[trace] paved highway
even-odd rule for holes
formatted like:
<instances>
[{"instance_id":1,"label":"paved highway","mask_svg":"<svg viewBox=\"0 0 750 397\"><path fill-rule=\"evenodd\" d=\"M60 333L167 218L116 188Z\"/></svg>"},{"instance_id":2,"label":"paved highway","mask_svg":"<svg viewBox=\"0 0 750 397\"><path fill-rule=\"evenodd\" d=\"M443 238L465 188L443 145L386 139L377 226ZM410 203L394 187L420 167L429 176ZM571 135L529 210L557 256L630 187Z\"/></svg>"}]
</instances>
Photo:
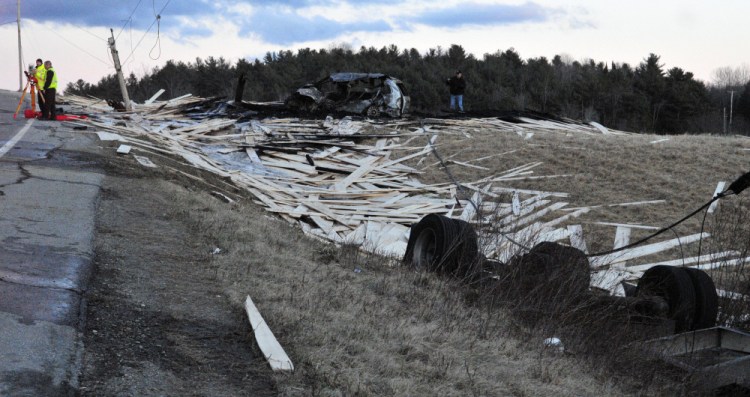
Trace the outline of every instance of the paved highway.
<instances>
[{"instance_id":1,"label":"paved highway","mask_svg":"<svg viewBox=\"0 0 750 397\"><path fill-rule=\"evenodd\" d=\"M84 322L85 304L81 298L91 271L95 209L103 174L84 158L97 149L90 135L71 129L65 123L23 119L23 107L17 119L12 118L21 93L0 90L0 336L0 396L49 396L72 395L76 393L78 368L82 350L79 331Z\"/></svg>"}]
</instances>

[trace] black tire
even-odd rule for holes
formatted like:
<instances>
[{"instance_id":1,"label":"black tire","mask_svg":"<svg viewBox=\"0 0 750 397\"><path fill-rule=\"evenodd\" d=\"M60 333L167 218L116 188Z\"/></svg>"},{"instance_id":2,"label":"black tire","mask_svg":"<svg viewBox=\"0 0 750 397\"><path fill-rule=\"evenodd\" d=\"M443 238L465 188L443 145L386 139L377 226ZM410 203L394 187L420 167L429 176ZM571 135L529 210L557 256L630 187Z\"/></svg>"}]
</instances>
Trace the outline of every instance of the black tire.
<instances>
[{"instance_id":1,"label":"black tire","mask_svg":"<svg viewBox=\"0 0 750 397\"><path fill-rule=\"evenodd\" d=\"M575 248L552 242L543 242L536 245L526 254L516 260L512 260L512 264L518 273L521 289L529 290L538 288L542 284L546 284L551 290L562 288L566 289L568 294L581 294L588 290L590 283L590 274L589 261L583 252Z\"/></svg>"},{"instance_id":2,"label":"black tire","mask_svg":"<svg viewBox=\"0 0 750 397\"><path fill-rule=\"evenodd\" d=\"M710 276L705 272L699 269L689 268L685 268L692 281L695 292L696 303L695 306L693 330L697 330L714 327L716 324L716 320L718 313L718 296L715 285Z\"/></svg>"},{"instance_id":3,"label":"black tire","mask_svg":"<svg viewBox=\"0 0 750 397\"><path fill-rule=\"evenodd\" d=\"M468 223L439 215L429 214L412 227L403 262L422 268L443 273L449 273L459 276L464 276L479 259L476 234Z\"/></svg>"},{"instance_id":4,"label":"black tire","mask_svg":"<svg viewBox=\"0 0 750 397\"><path fill-rule=\"evenodd\" d=\"M482 259L479 251L478 242L478 238L473 228L469 223L462 220L452 219L454 235L451 241L453 242L455 252L453 252L453 266L450 270L454 275L460 278L467 278L472 279L481 273L481 265Z\"/></svg>"},{"instance_id":5,"label":"black tire","mask_svg":"<svg viewBox=\"0 0 750 397\"><path fill-rule=\"evenodd\" d=\"M658 296L664 298L669 306L668 318L674 320L675 324L675 333L685 332L693 329L694 318L696 303L696 293L691 278L685 269L669 266L660 265L647 269L639 281L636 292L636 296L643 297Z\"/></svg>"}]
</instances>

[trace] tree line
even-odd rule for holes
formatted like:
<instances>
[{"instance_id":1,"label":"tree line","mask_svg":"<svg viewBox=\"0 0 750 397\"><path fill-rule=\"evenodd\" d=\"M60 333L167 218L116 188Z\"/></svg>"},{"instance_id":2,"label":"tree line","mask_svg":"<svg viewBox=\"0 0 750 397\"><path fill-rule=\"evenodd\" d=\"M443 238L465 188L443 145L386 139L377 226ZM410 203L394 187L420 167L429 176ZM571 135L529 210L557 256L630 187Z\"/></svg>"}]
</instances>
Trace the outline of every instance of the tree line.
<instances>
[{"instance_id":1,"label":"tree line","mask_svg":"<svg viewBox=\"0 0 750 397\"><path fill-rule=\"evenodd\" d=\"M715 73L715 83L708 84L696 79L692 73L675 66L666 70L658 55L651 53L638 65L573 60L563 55L524 59L513 49L483 55L480 60L457 45L434 48L422 53L413 48L400 50L395 44L383 48L361 47L357 52L345 45L325 49L270 52L262 59L232 63L221 57L197 58L195 62L176 62L171 60L140 77L130 74L126 82L131 98L143 102L163 87L169 99L189 93L205 97L225 96L233 99L239 75L244 73L247 79L243 99L253 101L282 101L296 88L335 72L380 72L397 77L403 81L412 101L412 111L433 114L446 110L448 97L445 80L461 69L467 81L465 100L467 110L475 112L492 112L531 110L584 121L596 121L611 128L640 132L667 133L717 133L726 132L750 134L750 73L745 69L719 68ZM65 92L111 99L120 97L116 75L108 75L95 84L80 80L67 86Z\"/></svg>"}]
</instances>

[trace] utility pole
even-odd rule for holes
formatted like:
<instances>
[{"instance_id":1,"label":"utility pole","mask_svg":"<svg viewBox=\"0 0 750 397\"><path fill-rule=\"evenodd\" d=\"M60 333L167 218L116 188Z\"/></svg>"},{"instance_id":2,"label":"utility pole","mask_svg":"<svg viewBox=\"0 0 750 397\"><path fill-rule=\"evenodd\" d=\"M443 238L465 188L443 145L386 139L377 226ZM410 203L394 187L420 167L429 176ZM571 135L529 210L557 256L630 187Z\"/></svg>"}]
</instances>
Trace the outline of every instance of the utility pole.
<instances>
[{"instance_id":1,"label":"utility pole","mask_svg":"<svg viewBox=\"0 0 750 397\"><path fill-rule=\"evenodd\" d=\"M117 49L115 45L115 40L112 29L110 29L111 33L111 37L107 40L111 51L121 91L125 107L127 111L131 111L132 108L124 78Z\"/></svg>"},{"instance_id":2,"label":"utility pole","mask_svg":"<svg viewBox=\"0 0 750 397\"><path fill-rule=\"evenodd\" d=\"M730 105L729 124L729 133L731 133L732 124L733 104L733 98L734 90L730 90Z\"/></svg>"},{"instance_id":3,"label":"utility pole","mask_svg":"<svg viewBox=\"0 0 750 397\"><path fill-rule=\"evenodd\" d=\"M19 92L22 91L24 86L23 81L23 63L22 58L21 35L21 7L20 0L17 0L17 18L18 40L18 51L19 73Z\"/></svg>"}]
</instances>

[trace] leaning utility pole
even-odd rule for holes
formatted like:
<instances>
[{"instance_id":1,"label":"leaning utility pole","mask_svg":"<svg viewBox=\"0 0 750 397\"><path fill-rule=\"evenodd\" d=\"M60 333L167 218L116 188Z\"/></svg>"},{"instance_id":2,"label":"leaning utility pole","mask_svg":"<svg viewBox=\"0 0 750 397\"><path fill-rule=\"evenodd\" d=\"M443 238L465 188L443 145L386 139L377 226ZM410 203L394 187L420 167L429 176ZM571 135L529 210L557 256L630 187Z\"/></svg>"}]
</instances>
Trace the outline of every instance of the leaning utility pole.
<instances>
[{"instance_id":1,"label":"leaning utility pole","mask_svg":"<svg viewBox=\"0 0 750 397\"><path fill-rule=\"evenodd\" d=\"M115 40L112 29L110 29L111 33L111 37L107 40L111 51L120 87L122 94L125 107L127 111L131 111L132 109L124 78L122 71L120 62L118 52L115 45Z\"/></svg>"},{"instance_id":2,"label":"leaning utility pole","mask_svg":"<svg viewBox=\"0 0 750 397\"><path fill-rule=\"evenodd\" d=\"M23 81L23 63L22 58L21 35L21 9L20 0L17 0L17 18L18 40L18 51L19 73L19 92L22 91L24 86Z\"/></svg>"}]
</instances>

